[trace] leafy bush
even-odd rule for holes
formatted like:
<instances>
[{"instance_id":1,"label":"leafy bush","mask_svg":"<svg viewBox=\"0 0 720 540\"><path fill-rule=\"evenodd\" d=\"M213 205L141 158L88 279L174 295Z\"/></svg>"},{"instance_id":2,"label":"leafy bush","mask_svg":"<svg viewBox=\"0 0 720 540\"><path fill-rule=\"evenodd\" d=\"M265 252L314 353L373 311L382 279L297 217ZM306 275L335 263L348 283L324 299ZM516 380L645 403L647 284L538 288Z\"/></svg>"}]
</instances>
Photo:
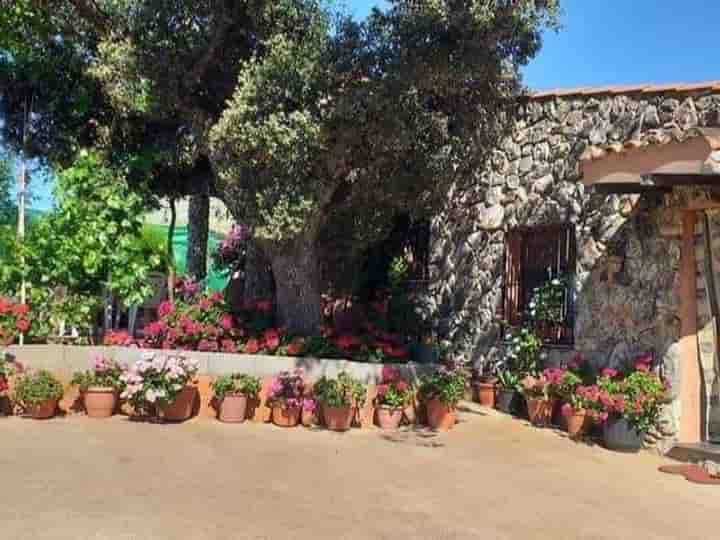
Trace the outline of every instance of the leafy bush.
<instances>
[{"instance_id":1,"label":"leafy bush","mask_svg":"<svg viewBox=\"0 0 720 540\"><path fill-rule=\"evenodd\" d=\"M395 369L391 367L384 367L382 373L382 380L380 385L378 385L376 403L379 405L387 406L393 408L401 408L407 405L412 398L414 392L412 386L406 381L401 378L399 372Z\"/></svg>"},{"instance_id":2,"label":"leafy bush","mask_svg":"<svg viewBox=\"0 0 720 540\"><path fill-rule=\"evenodd\" d=\"M63 388L61 383L47 370L39 370L26 373L16 382L13 394L13 400L26 408L42 403L49 400L58 400L62 398L63 394Z\"/></svg>"},{"instance_id":3,"label":"leafy bush","mask_svg":"<svg viewBox=\"0 0 720 540\"><path fill-rule=\"evenodd\" d=\"M454 407L464 396L466 384L468 379L468 374L464 367L458 364L452 363L438 367L432 374L422 376L419 390L419 394L422 400L427 401L433 399L437 399L446 404Z\"/></svg>"},{"instance_id":4,"label":"leafy bush","mask_svg":"<svg viewBox=\"0 0 720 540\"><path fill-rule=\"evenodd\" d=\"M521 327L515 329L505 337L509 344L509 349L507 354L509 367L521 375L536 374L541 370L540 353L542 342L529 327Z\"/></svg>"},{"instance_id":5,"label":"leafy bush","mask_svg":"<svg viewBox=\"0 0 720 540\"><path fill-rule=\"evenodd\" d=\"M212 383L213 392L216 399L221 400L227 395L243 395L249 398L256 398L260 390L260 382L259 378L244 374L233 374L221 376Z\"/></svg>"},{"instance_id":6,"label":"leafy bush","mask_svg":"<svg viewBox=\"0 0 720 540\"><path fill-rule=\"evenodd\" d=\"M333 407L362 406L366 398L366 386L359 381L354 379L346 372L342 371L338 375L336 379L331 379L323 377L317 381L313 387L313 392L317 401L326 406Z\"/></svg>"}]
</instances>

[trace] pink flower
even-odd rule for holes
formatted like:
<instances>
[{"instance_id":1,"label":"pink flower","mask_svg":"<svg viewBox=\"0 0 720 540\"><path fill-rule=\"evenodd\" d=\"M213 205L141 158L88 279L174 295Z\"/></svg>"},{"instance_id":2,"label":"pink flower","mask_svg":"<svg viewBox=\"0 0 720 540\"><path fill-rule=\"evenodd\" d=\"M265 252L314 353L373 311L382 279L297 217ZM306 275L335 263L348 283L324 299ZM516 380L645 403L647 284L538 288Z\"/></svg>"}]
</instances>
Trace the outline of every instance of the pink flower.
<instances>
[{"instance_id":1,"label":"pink flower","mask_svg":"<svg viewBox=\"0 0 720 540\"><path fill-rule=\"evenodd\" d=\"M340 349L344 350L348 350L360 344L360 340L356 336L348 335L342 335L335 338L335 343Z\"/></svg>"},{"instance_id":2,"label":"pink flower","mask_svg":"<svg viewBox=\"0 0 720 540\"><path fill-rule=\"evenodd\" d=\"M271 350L275 350L280 344L280 335L276 329L268 329L263 333L263 338L265 342L266 347Z\"/></svg>"},{"instance_id":3,"label":"pink flower","mask_svg":"<svg viewBox=\"0 0 720 540\"><path fill-rule=\"evenodd\" d=\"M617 376L619 372L618 371L617 369L611 368L604 368L600 374L604 377L613 378Z\"/></svg>"},{"instance_id":4,"label":"pink flower","mask_svg":"<svg viewBox=\"0 0 720 540\"><path fill-rule=\"evenodd\" d=\"M316 399L308 398L304 398L303 401L303 410L310 412L312 412L316 410L317 404L315 400Z\"/></svg>"},{"instance_id":5,"label":"pink flower","mask_svg":"<svg viewBox=\"0 0 720 540\"><path fill-rule=\"evenodd\" d=\"M212 303L209 298L205 297L204 297L199 300L197 305L200 309L204 311L209 309L212 307Z\"/></svg>"},{"instance_id":6,"label":"pink flower","mask_svg":"<svg viewBox=\"0 0 720 540\"><path fill-rule=\"evenodd\" d=\"M237 352L237 348L234 341L229 339L224 339L226 340L222 340L221 345L222 351L228 353L235 353Z\"/></svg>"},{"instance_id":7,"label":"pink flower","mask_svg":"<svg viewBox=\"0 0 720 540\"><path fill-rule=\"evenodd\" d=\"M399 377L399 371L391 366L384 366L382 369L381 375L383 382L389 383L396 381Z\"/></svg>"},{"instance_id":8,"label":"pink flower","mask_svg":"<svg viewBox=\"0 0 720 540\"><path fill-rule=\"evenodd\" d=\"M245 344L243 349L245 353L250 354L256 354L260 349L260 345L257 339L251 338Z\"/></svg>"},{"instance_id":9,"label":"pink flower","mask_svg":"<svg viewBox=\"0 0 720 540\"><path fill-rule=\"evenodd\" d=\"M30 327L30 322L26 319L18 319L15 324L16 328L21 332L26 332Z\"/></svg>"},{"instance_id":10,"label":"pink flower","mask_svg":"<svg viewBox=\"0 0 720 540\"><path fill-rule=\"evenodd\" d=\"M165 317L175 312L175 307L173 303L167 300L160 303L157 309L159 317Z\"/></svg>"},{"instance_id":11,"label":"pink flower","mask_svg":"<svg viewBox=\"0 0 720 540\"><path fill-rule=\"evenodd\" d=\"M287 346L286 351L289 356L297 356L302 354L303 346L302 342L297 340L292 342Z\"/></svg>"},{"instance_id":12,"label":"pink flower","mask_svg":"<svg viewBox=\"0 0 720 540\"><path fill-rule=\"evenodd\" d=\"M13 314L17 317L23 317L29 313L30 309L30 307L26 304L16 304L12 306L12 310Z\"/></svg>"},{"instance_id":13,"label":"pink flower","mask_svg":"<svg viewBox=\"0 0 720 540\"><path fill-rule=\"evenodd\" d=\"M382 384L377 387L377 393L379 397L384 397L387 393L389 390L389 385L386 384Z\"/></svg>"},{"instance_id":14,"label":"pink flower","mask_svg":"<svg viewBox=\"0 0 720 540\"><path fill-rule=\"evenodd\" d=\"M634 367L635 367L635 370L644 372L648 372L650 371L650 367L647 363L637 362Z\"/></svg>"},{"instance_id":15,"label":"pink flower","mask_svg":"<svg viewBox=\"0 0 720 540\"><path fill-rule=\"evenodd\" d=\"M272 302L269 300L258 300L255 304L255 309L260 312L264 313L268 313L273 310L272 309Z\"/></svg>"},{"instance_id":16,"label":"pink flower","mask_svg":"<svg viewBox=\"0 0 720 540\"><path fill-rule=\"evenodd\" d=\"M218 350L218 345L217 341L206 340L204 339L198 343L198 350L203 351L209 351L213 352Z\"/></svg>"},{"instance_id":17,"label":"pink flower","mask_svg":"<svg viewBox=\"0 0 720 540\"><path fill-rule=\"evenodd\" d=\"M224 300L224 296L222 292L218 291L214 292L210 297L211 302L215 303L219 303L223 301Z\"/></svg>"},{"instance_id":18,"label":"pink flower","mask_svg":"<svg viewBox=\"0 0 720 540\"><path fill-rule=\"evenodd\" d=\"M400 392L405 392L409 387L408 383L404 381L401 380L396 383L396 389Z\"/></svg>"},{"instance_id":19,"label":"pink flower","mask_svg":"<svg viewBox=\"0 0 720 540\"><path fill-rule=\"evenodd\" d=\"M564 417L568 417L572 415L573 413L573 408L571 404L567 403L565 403L561 408L561 413Z\"/></svg>"},{"instance_id":20,"label":"pink flower","mask_svg":"<svg viewBox=\"0 0 720 540\"><path fill-rule=\"evenodd\" d=\"M234 327L234 323L232 315L228 313L225 313L220 316L219 321L219 325L225 330L230 330Z\"/></svg>"}]
</instances>

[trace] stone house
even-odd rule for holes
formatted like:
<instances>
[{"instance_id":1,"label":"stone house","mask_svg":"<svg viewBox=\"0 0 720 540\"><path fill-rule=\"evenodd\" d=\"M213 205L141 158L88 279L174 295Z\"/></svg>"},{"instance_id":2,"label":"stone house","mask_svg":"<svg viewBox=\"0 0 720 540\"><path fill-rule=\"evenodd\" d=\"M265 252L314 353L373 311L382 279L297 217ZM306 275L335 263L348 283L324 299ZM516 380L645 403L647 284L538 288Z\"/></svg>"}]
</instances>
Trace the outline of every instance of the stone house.
<instances>
[{"instance_id":1,"label":"stone house","mask_svg":"<svg viewBox=\"0 0 720 540\"><path fill-rule=\"evenodd\" d=\"M442 329L475 363L492 362L502 357L504 328L508 321L517 323L528 306L533 288L552 277L563 277L571 284L561 330L544 336L550 358L559 363L579 351L599 365L620 365L647 351L672 385L672 403L666 407L658 429L648 437L666 448L674 441L693 443L720 436L720 401L716 324L719 319L720 218L720 166L720 81L694 84L644 85L547 91L531 95L521 106L519 118L470 187L452 189L445 210L432 221L430 254L431 302L444 323Z\"/></svg>"}]
</instances>

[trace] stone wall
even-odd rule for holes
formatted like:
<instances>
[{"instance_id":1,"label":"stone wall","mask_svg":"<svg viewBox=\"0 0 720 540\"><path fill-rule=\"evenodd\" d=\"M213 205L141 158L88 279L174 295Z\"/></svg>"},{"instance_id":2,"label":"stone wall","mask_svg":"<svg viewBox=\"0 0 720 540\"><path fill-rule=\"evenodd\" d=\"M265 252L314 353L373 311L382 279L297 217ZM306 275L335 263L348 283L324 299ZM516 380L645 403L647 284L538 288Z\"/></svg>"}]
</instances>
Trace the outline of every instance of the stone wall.
<instances>
[{"instance_id":1,"label":"stone wall","mask_svg":"<svg viewBox=\"0 0 720 540\"><path fill-rule=\"evenodd\" d=\"M679 215L672 210L677 197L672 194L605 195L588 192L581 182L580 163L584 157L632 146L659 144L691 137L697 127L720 125L720 93L710 91L651 93L643 92L624 95L549 96L527 101L511 134L500 143L486 167L469 187L450 190L446 209L432 221L430 302L443 322L440 331L475 363L493 361L501 356L501 323L497 314L502 298L505 233L513 228L563 224L575 225L577 245L577 272L575 278L575 350L581 351L601 365L618 365L633 358L639 352L652 351L677 393L679 378L679 346L678 292L679 238L666 232L678 230ZM658 436L669 437L678 429L677 400L665 413ZM609 254L624 256L623 268L615 280L607 280L607 258ZM554 350L553 354L560 359L571 351Z\"/></svg>"}]
</instances>

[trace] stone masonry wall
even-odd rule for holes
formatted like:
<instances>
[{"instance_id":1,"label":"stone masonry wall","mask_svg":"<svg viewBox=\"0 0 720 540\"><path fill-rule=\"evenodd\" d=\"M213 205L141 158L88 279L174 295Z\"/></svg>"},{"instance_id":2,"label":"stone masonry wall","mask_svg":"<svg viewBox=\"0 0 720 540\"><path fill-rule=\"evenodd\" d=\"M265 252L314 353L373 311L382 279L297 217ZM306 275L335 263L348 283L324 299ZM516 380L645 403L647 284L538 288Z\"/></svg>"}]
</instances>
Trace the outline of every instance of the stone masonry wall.
<instances>
[{"instance_id":1,"label":"stone masonry wall","mask_svg":"<svg viewBox=\"0 0 720 540\"><path fill-rule=\"evenodd\" d=\"M689 138L697 127L720 125L720 93L711 91L679 92L666 93L639 93L625 95L553 96L531 100L521 108L521 115L510 135L499 144L485 170L479 171L470 188L450 190L446 209L433 220L431 230L431 303L443 322L439 330L475 363L489 362L501 357L501 323L497 315L502 297L505 232L514 228L574 223L577 242L577 272L575 278L575 350L581 351L601 365L618 365L641 352L652 351L677 393L679 377L679 346L678 291L679 237L665 232L679 230L679 213L672 212L675 197L656 193L640 195L606 195L590 193L580 181L580 156L620 149L627 144L648 145ZM664 416L655 438L672 436L678 428L679 404L676 399ZM607 280L607 258L610 253L624 256L623 269L612 283ZM557 358L572 352L554 351Z\"/></svg>"}]
</instances>

